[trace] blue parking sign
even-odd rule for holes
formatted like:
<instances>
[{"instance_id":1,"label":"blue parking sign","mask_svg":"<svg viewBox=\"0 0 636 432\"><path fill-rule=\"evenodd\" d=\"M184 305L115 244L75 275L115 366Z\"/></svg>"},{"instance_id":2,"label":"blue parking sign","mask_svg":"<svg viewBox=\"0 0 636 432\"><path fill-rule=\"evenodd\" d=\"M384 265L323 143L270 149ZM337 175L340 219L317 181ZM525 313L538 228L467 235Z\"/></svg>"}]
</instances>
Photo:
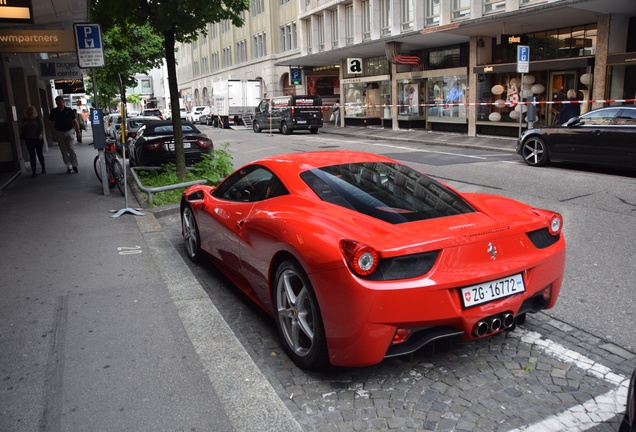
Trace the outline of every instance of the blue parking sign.
<instances>
[{"instance_id":1,"label":"blue parking sign","mask_svg":"<svg viewBox=\"0 0 636 432\"><path fill-rule=\"evenodd\" d=\"M104 63L103 48L102 43L101 32L99 24L74 24L74 34L76 43L78 62L80 68L104 67Z\"/></svg>"},{"instance_id":2,"label":"blue parking sign","mask_svg":"<svg viewBox=\"0 0 636 432\"><path fill-rule=\"evenodd\" d=\"M530 50L529 46L517 45L517 73L525 73L529 72Z\"/></svg>"}]
</instances>

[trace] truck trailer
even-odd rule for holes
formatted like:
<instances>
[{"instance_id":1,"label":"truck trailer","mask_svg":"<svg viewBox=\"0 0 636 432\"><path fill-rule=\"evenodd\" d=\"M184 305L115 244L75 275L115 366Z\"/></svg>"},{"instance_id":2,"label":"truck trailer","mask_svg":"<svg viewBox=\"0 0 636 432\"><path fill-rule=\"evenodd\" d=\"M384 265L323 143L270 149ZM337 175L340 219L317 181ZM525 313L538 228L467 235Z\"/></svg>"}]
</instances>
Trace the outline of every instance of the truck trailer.
<instances>
[{"instance_id":1,"label":"truck trailer","mask_svg":"<svg viewBox=\"0 0 636 432\"><path fill-rule=\"evenodd\" d=\"M211 121L214 126L226 128L234 125L239 126L245 126L251 128L254 111L261 101L261 80L226 80L213 83L213 101L211 113Z\"/></svg>"}]
</instances>

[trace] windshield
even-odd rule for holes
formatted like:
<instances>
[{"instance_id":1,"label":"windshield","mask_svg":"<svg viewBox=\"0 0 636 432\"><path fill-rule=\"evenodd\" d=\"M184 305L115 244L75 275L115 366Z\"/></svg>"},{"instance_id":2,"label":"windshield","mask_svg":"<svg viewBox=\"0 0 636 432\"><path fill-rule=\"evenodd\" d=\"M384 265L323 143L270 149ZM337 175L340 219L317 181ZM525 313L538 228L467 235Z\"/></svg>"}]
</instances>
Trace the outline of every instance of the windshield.
<instances>
[{"instance_id":1,"label":"windshield","mask_svg":"<svg viewBox=\"0 0 636 432\"><path fill-rule=\"evenodd\" d=\"M351 209L393 224L423 220L466 213L475 211L469 204L453 191L438 182L403 165L388 163L367 162L329 166L304 172L300 176L322 200Z\"/></svg>"}]
</instances>

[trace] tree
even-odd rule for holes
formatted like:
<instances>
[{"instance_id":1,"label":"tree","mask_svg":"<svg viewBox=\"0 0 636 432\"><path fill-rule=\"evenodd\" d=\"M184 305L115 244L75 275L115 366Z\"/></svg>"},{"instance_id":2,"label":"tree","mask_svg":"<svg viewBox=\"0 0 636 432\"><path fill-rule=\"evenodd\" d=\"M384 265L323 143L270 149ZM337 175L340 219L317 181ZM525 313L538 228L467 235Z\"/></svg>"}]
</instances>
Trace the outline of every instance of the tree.
<instances>
[{"instance_id":1,"label":"tree","mask_svg":"<svg viewBox=\"0 0 636 432\"><path fill-rule=\"evenodd\" d=\"M163 39L157 36L150 26L125 26L111 22L107 27L103 27L103 38L105 66L93 70L96 80L100 98L96 99L100 106L111 108L111 102L117 94L121 95L120 101L124 104L126 103L125 88L136 86L135 74L143 74L162 64L164 56ZM91 85L88 90L93 90Z\"/></svg>"},{"instance_id":2,"label":"tree","mask_svg":"<svg viewBox=\"0 0 636 432\"><path fill-rule=\"evenodd\" d=\"M171 101L177 101L179 97L176 74L175 43L187 43L193 41L201 34L207 34L207 23L217 23L223 20L230 20L234 26L241 27L244 23L240 13L249 9L249 0L98 0L93 3L91 15L92 19L108 29L111 25L130 26L140 26L149 25L163 40ZM172 103L171 110L175 140L176 166L178 179L185 179L185 157L183 145L183 136L178 103Z\"/></svg>"}]
</instances>

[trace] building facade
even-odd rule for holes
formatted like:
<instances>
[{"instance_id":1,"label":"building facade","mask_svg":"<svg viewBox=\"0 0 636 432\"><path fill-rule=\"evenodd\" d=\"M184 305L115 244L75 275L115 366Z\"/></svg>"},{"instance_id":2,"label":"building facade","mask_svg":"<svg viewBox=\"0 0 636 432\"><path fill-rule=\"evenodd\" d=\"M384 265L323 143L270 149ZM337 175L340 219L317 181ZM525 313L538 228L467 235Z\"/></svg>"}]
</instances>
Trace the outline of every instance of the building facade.
<instances>
[{"instance_id":1,"label":"building facade","mask_svg":"<svg viewBox=\"0 0 636 432\"><path fill-rule=\"evenodd\" d=\"M535 126L555 123L556 103L572 88L579 100L614 101L581 104L583 111L608 104L634 103L636 83L628 78L636 72L636 3L632 0L318 0L252 0L250 12L245 12L243 28L236 28L225 22L208 25L207 33L191 44L180 46L178 52L178 80L182 96L188 105L210 105L213 99L212 82L230 79L261 80L263 95L320 94L327 108L338 98L343 108L342 125L393 128L420 128L477 135L517 136L520 123L527 128L526 105L517 102L537 101ZM528 72L518 72L518 46L529 46Z\"/></svg>"}]
</instances>

